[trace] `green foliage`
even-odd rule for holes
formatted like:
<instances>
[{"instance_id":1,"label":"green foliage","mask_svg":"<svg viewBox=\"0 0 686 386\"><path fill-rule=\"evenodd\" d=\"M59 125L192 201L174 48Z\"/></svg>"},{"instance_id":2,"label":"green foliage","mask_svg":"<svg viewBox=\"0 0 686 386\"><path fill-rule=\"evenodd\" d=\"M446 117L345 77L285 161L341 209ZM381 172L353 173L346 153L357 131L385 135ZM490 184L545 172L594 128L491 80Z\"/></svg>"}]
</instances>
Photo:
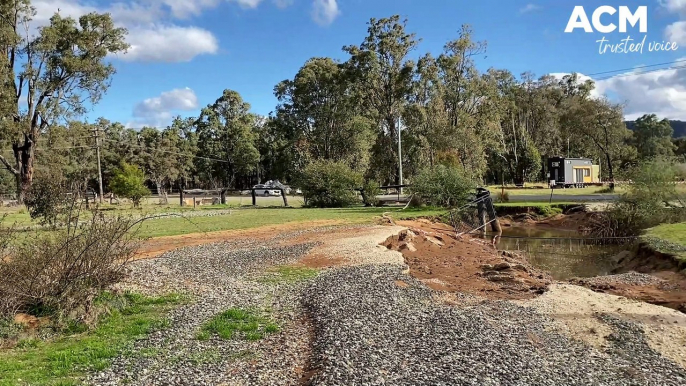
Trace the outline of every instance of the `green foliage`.
<instances>
[{"instance_id":1,"label":"green foliage","mask_svg":"<svg viewBox=\"0 0 686 386\"><path fill-rule=\"evenodd\" d=\"M149 189L144 184L146 178L144 172L137 166L122 162L117 170L115 170L109 186L110 190L115 194L130 199L133 203L134 207L138 207L142 198L150 194Z\"/></svg>"},{"instance_id":2,"label":"green foliage","mask_svg":"<svg viewBox=\"0 0 686 386\"><path fill-rule=\"evenodd\" d=\"M540 206L536 208L538 214L546 218L552 217L563 213L563 209L559 207L556 207L548 205L543 205L545 206Z\"/></svg>"},{"instance_id":3,"label":"green foliage","mask_svg":"<svg viewBox=\"0 0 686 386\"><path fill-rule=\"evenodd\" d=\"M358 173L350 169L351 168L342 162L328 161L316 161L311 163L305 167L298 179L298 185L301 189L304 197L308 206L323 208L331 208L346 207L354 204L359 201L356 189L360 187L362 183L362 176Z\"/></svg>"},{"instance_id":4,"label":"green foliage","mask_svg":"<svg viewBox=\"0 0 686 386\"><path fill-rule=\"evenodd\" d=\"M32 336L23 336L19 329L14 337L20 339L17 347L0 351L0 384L6 385L27 384L40 386L73 385L80 384L88 371L96 371L106 369L110 364L112 359L126 351L132 342L168 325L165 315L171 308L183 301L183 297L177 294L171 294L158 297L149 297L131 294L117 295L106 293L97 300L97 307L101 315L95 326L79 329L80 332L61 331L57 337L49 340L42 340ZM0 321L0 332L4 322Z\"/></svg>"},{"instance_id":5,"label":"green foliage","mask_svg":"<svg viewBox=\"0 0 686 386\"><path fill-rule=\"evenodd\" d=\"M204 108L195 124L197 137L198 151L200 156L220 159L225 162L219 162L202 158L197 160L196 166L206 180L215 180L225 187L234 186L236 179L250 174L255 171L260 160L260 154L256 147L258 137L256 131L257 117L249 113L250 105L244 101L238 92L227 89L214 103Z\"/></svg>"},{"instance_id":6,"label":"green foliage","mask_svg":"<svg viewBox=\"0 0 686 386\"><path fill-rule=\"evenodd\" d=\"M477 185L470 179L464 175L462 171L457 168L439 165L432 168L428 168L424 170L414 179L411 191L419 197L423 203L433 206L451 208L457 207L467 202Z\"/></svg>"},{"instance_id":7,"label":"green foliage","mask_svg":"<svg viewBox=\"0 0 686 386\"><path fill-rule=\"evenodd\" d=\"M279 331L279 327L267 318L259 315L253 311L236 308L232 308L217 315L202 325L201 329L196 338L199 340L208 340L213 336L217 336L221 339L228 340L234 338L239 338L251 341L260 340L267 334L275 333Z\"/></svg>"},{"instance_id":8,"label":"green foliage","mask_svg":"<svg viewBox=\"0 0 686 386\"><path fill-rule=\"evenodd\" d=\"M5 52L12 53L5 56L1 75L3 80L0 92L4 97L0 107L0 141L9 147L22 150L16 152L14 165L0 155L0 162L16 177L18 198L21 202L32 182L35 160L35 147L39 138L54 121L85 113L86 107L98 103L110 85L109 81L115 70L111 62L105 58L110 54L124 52L129 46L125 43L126 29L115 27L110 14L87 13L76 19L55 13L50 19L48 24L38 29L34 37L25 38L25 30L34 14L30 1L22 0L4 4L0 9L2 45ZM16 90L22 90L21 97L8 97L17 94Z\"/></svg>"},{"instance_id":9,"label":"green foliage","mask_svg":"<svg viewBox=\"0 0 686 386\"><path fill-rule=\"evenodd\" d=\"M673 129L668 119L659 120L655 114L647 114L635 120L634 129L635 142L639 158L648 159L656 157L670 157L674 155L675 146L672 142Z\"/></svg>"},{"instance_id":10,"label":"green foliage","mask_svg":"<svg viewBox=\"0 0 686 386\"><path fill-rule=\"evenodd\" d=\"M373 180L367 180L362 187L363 191L363 199L365 206L378 206L380 202L377 197L382 194L379 183Z\"/></svg>"},{"instance_id":11,"label":"green foliage","mask_svg":"<svg viewBox=\"0 0 686 386\"><path fill-rule=\"evenodd\" d=\"M643 163L627 174L633 182L627 188L627 192L623 194L618 202L612 204L608 210L595 219L591 227L594 234L607 237L614 237L637 236L647 229L663 223L686 221L685 196L675 183L679 172L677 166L672 160L657 158Z\"/></svg>"},{"instance_id":12,"label":"green foliage","mask_svg":"<svg viewBox=\"0 0 686 386\"><path fill-rule=\"evenodd\" d=\"M67 196L67 191L64 181L57 176L43 176L36 179L28 191L26 196L25 203L32 219L39 220L41 224L55 225L59 222L64 220L64 215L67 210L66 206L70 204L74 204L74 198Z\"/></svg>"}]
</instances>

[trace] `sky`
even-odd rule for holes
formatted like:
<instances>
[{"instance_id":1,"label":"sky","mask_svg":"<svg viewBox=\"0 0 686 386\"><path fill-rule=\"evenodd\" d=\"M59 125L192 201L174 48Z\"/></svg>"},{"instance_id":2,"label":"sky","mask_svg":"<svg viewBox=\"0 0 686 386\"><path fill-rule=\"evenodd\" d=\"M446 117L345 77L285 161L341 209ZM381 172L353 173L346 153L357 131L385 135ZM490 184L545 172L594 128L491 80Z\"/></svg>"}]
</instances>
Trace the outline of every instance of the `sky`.
<instances>
[{"instance_id":1,"label":"sky","mask_svg":"<svg viewBox=\"0 0 686 386\"><path fill-rule=\"evenodd\" d=\"M201 108L215 101L225 88L238 91L257 114L268 115L278 105L272 89L278 82L293 77L308 58L325 56L345 61L342 46L361 43L366 35L368 19L400 15L408 20L407 29L423 39L411 57L416 58L428 52L438 56L447 41L457 38L461 24L471 24L476 40L487 41L487 52L476 59L479 70L486 71L490 68L506 69L517 75L529 71L538 76L549 74L560 76L574 71L597 82L595 95L623 104L626 118L633 119L645 113L655 113L662 117L686 120L686 0L606 0L602 2L579 0L507 0L170 0L32 0L37 12L32 27L44 26L54 13L76 17L89 12L109 12L117 25L128 29L129 52L110 58L117 70L107 95L84 118L90 120L102 117L136 128L144 126L166 127L176 115L197 116ZM647 29L642 31L638 22L625 31L601 32L603 25L620 25L619 6L625 6L632 14L640 6L647 6ZM610 43L619 43L629 36L638 44L646 37L642 52L600 53L599 40L604 38ZM583 6L593 32L578 28L569 33L565 32L575 6ZM593 13L600 4L615 7L617 13L600 15L598 26L593 23ZM650 42L670 42L672 51L649 51Z\"/></svg>"}]
</instances>

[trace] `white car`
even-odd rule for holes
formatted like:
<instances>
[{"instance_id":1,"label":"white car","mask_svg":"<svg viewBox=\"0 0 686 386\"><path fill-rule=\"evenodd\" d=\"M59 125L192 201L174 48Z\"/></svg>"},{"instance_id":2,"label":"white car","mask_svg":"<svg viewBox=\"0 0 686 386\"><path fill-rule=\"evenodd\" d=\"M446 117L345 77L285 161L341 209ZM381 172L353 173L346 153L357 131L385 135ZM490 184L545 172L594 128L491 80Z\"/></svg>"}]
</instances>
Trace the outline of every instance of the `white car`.
<instances>
[{"instance_id":1,"label":"white car","mask_svg":"<svg viewBox=\"0 0 686 386\"><path fill-rule=\"evenodd\" d=\"M256 185L252 188L255 189L255 194L259 196L281 196L281 191L278 189L274 189L273 187L265 185Z\"/></svg>"}]
</instances>

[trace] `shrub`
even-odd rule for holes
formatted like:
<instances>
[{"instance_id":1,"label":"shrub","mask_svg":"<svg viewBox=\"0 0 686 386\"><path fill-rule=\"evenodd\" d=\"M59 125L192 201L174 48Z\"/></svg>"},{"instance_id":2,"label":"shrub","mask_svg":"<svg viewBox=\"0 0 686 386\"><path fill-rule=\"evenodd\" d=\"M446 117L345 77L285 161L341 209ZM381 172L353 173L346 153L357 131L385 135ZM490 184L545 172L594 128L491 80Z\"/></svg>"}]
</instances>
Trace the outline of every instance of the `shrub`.
<instances>
[{"instance_id":1,"label":"shrub","mask_svg":"<svg viewBox=\"0 0 686 386\"><path fill-rule=\"evenodd\" d=\"M133 203L134 207L138 207L142 198L146 196L150 195L150 191L144 184L145 180L145 176L143 171L135 165L131 165L125 162L122 162L119 168L115 169L114 174L109 186L111 191L116 195L130 199Z\"/></svg>"},{"instance_id":2,"label":"shrub","mask_svg":"<svg viewBox=\"0 0 686 386\"><path fill-rule=\"evenodd\" d=\"M496 195L496 201L500 203L506 203L510 201L510 196L508 192L506 191L502 191L501 189Z\"/></svg>"},{"instance_id":3,"label":"shrub","mask_svg":"<svg viewBox=\"0 0 686 386\"><path fill-rule=\"evenodd\" d=\"M347 207L360 201L356 190L362 185L362 176L342 162L326 161L315 161L306 166L299 176L298 183L302 190L305 201L308 206L315 207Z\"/></svg>"},{"instance_id":4,"label":"shrub","mask_svg":"<svg viewBox=\"0 0 686 386\"><path fill-rule=\"evenodd\" d=\"M38 219L42 225L55 225L62 220L61 218L65 208L75 201L75 197L69 197L64 183L61 178L53 176L46 176L35 179L28 191L25 201L26 206L32 219Z\"/></svg>"},{"instance_id":5,"label":"shrub","mask_svg":"<svg viewBox=\"0 0 686 386\"><path fill-rule=\"evenodd\" d=\"M75 214L65 228L50 232L39 232L20 239L10 230L2 229L0 248L0 278L0 314L10 315L16 312L22 312L34 315L46 314L64 316L76 310L81 315L87 315L94 297L103 289L121 279L124 272L124 266L133 256L137 248L135 233L130 231L142 221L123 217L111 218L95 212L90 212L90 218L78 220L84 215Z\"/></svg>"},{"instance_id":6,"label":"shrub","mask_svg":"<svg viewBox=\"0 0 686 386\"><path fill-rule=\"evenodd\" d=\"M380 184L376 181L370 180L365 183L363 187L363 199L365 206L378 206L380 202L377 197L377 196L381 194L382 192L380 188Z\"/></svg>"},{"instance_id":7,"label":"shrub","mask_svg":"<svg viewBox=\"0 0 686 386\"><path fill-rule=\"evenodd\" d=\"M622 237L637 236L645 229L664 223L684 221L686 218L685 199L675 183L679 172L677 166L668 160L658 159L645 162L627 174L633 183L627 186L627 192L623 195L604 212L595 217L591 222L590 229L594 234L600 237Z\"/></svg>"},{"instance_id":8,"label":"shrub","mask_svg":"<svg viewBox=\"0 0 686 386\"><path fill-rule=\"evenodd\" d=\"M463 175L458 168L439 165L432 168L428 168L419 173L413 182L412 193L419 197L424 204L449 208L459 206L469 201L470 195L474 190L476 185L473 181Z\"/></svg>"},{"instance_id":9,"label":"shrub","mask_svg":"<svg viewBox=\"0 0 686 386\"><path fill-rule=\"evenodd\" d=\"M563 213L563 209L559 207L547 205L545 205L537 208L537 210L538 214L546 218L555 216Z\"/></svg>"}]
</instances>

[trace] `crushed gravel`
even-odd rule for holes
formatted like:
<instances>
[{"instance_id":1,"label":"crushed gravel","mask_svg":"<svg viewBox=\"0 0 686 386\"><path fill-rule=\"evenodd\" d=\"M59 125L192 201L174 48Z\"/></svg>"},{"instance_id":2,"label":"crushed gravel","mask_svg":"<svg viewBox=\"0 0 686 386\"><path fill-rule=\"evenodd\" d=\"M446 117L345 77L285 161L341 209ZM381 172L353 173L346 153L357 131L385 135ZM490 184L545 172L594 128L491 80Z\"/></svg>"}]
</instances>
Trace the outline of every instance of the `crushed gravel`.
<instances>
[{"instance_id":1,"label":"crushed gravel","mask_svg":"<svg viewBox=\"0 0 686 386\"><path fill-rule=\"evenodd\" d=\"M640 327L636 324L606 317L605 323L613 326L612 338L606 348L602 351L556 332L551 320L532 309L507 301L487 301L467 307L441 305L431 302L432 292L402 273L402 265L352 267L331 271L318 277L307 293L307 306L313 316L317 333L314 342L314 360L318 370L312 384L331 385L681 385L686 384L686 371L650 348ZM400 279L409 285L404 287L396 284Z\"/></svg>"},{"instance_id":2,"label":"crushed gravel","mask_svg":"<svg viewBox=\"0 0 686 386\"><path fill-rule=\"evenodd\" d=\"M577 279L585 284L598 286L603 285L616 285L620 284L627 285L645 286L662 284L664 280L648 274L633 272L629 272L624 274L601 276L581 279Z\"/></svg>"},{"instance_id":3,"label":"crushed gravel","mask_svg":"<svg viewBox=\"0 0 686 386\"><path fill-rule=\"evenodd\" d=\"M314 244L280 246L271 241L259 243L248 241L229 242L184 248L168 253L157 259L134 262L131 266L131 278L126 286L145 293L182 292L191 294L192 301L172 311L169 316L170 327L136 343L130 351L116 359L110 368L91 377L87 382L93 385L249 385L298 384L301 371L306 365L309 342L308 324L303 321L298 287L303 284L263 283L250 279L270 266L292 263L312 248ZM205 342L195 339L200 326L214 315L233 307L263 310L280 325L281 331L256 342L213 338Z\"/></svg>"},{"instance_id":4,"label":"crushed gravel","mask_svg":"<svg viewBox=\"0 0 686 386\"><path fill-rule=\"evenodd\" d=\"M340 228L326 227L285 233L265 241L243 240L184 248L164 254L161 258L133 262L127 287L144 293L185 292L192 294L192 301L170 312L170 327L136 343L129 352L116 359L111 367L89 378L88 383L98 385L478 385L686 385L686 370L651 347L641 323L618 318L608 312L588 313L607 329L602 337L603 344L595 345L574 338L556 322L557 311L510 301L495 301L457 294L437 293L408 275L401 254L376 245L402 227L368 227L351 237L329 237L330 232ZM204 343L194 338L201 324L217 313L233 307L259 309L278 322L283 330L256 342L212 339ZM296 283L269 283L256 280L268 267L293 263L311 251L347 257L353 265L324 270L313 280ZM622 280L650 280L644 276L622 275ZM681 355L681 351L673 350L673 355Z\"/></svg>"}]
</instances>

